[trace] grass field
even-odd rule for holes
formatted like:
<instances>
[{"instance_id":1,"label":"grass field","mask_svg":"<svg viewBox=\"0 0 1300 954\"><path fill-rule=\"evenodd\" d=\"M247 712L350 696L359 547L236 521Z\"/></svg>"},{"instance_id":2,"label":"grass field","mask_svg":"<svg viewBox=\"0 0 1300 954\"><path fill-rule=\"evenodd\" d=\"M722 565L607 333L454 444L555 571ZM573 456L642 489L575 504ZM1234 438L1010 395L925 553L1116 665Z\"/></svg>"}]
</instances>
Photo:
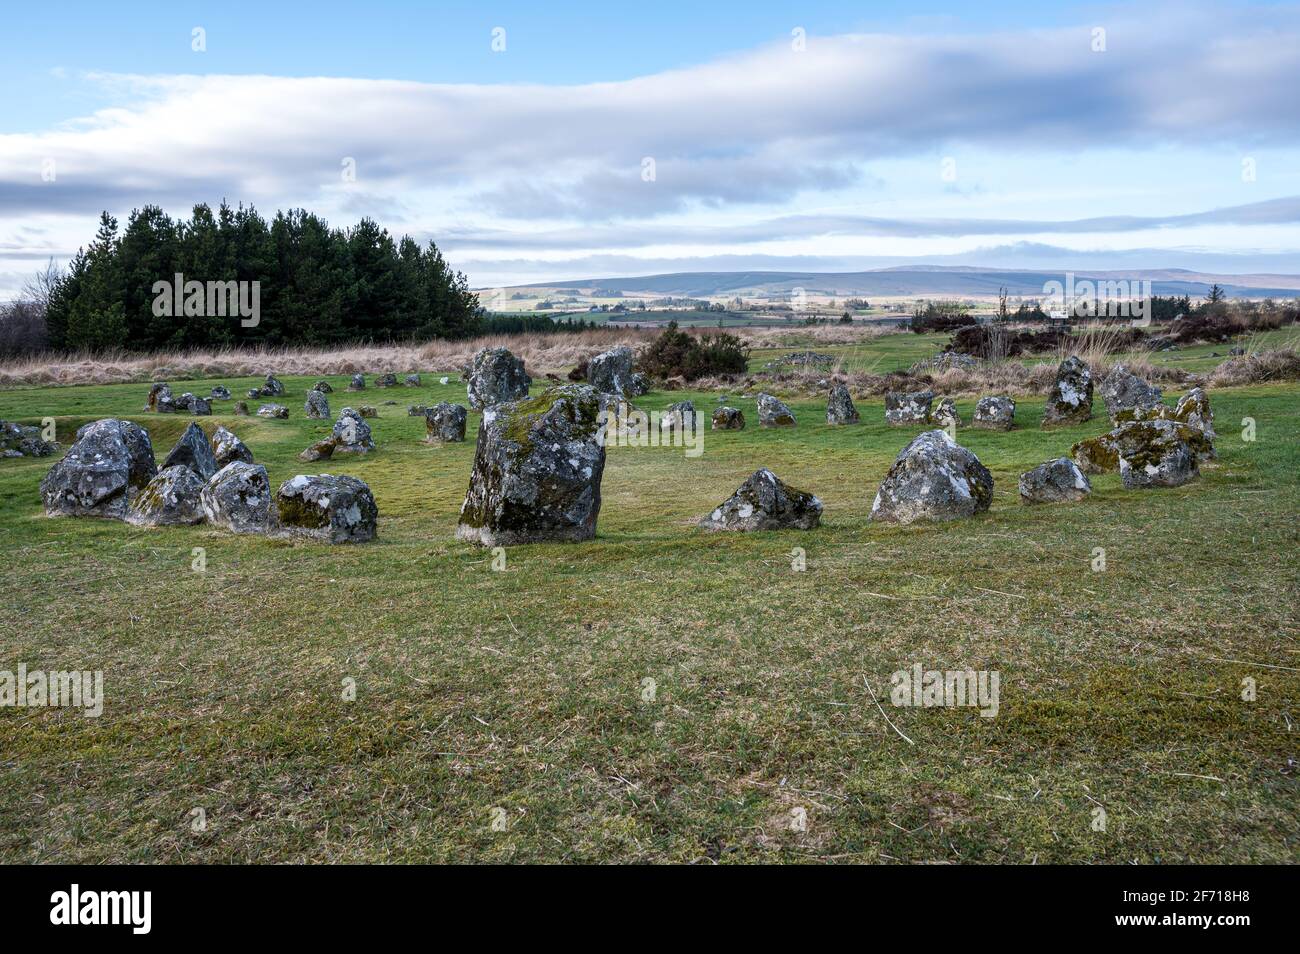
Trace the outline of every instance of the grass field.
<instances>
[{"instance_id":1,"label":"grass field","mask_svg":"<svg viewBox=\"0 0 1300 954\"><path fill-rule=\"evenodd\" d=\"M346 376L334 375L330 407L375 403L377 454L312 466L294 456L330 428L301 415L308 378L286 378L290 421L214 415L242 437L277 483L299 472L350 473L370 483L380 507L380 539L354 548L276 541L197 528L137 529L118 522L43 517L37 486L52 460L0 460L0 558L4 565L0 669L103 669L106 707L99 719L60 709L0 708L0 862L486 861L1285 862L1299 861L1300 581L1300 404L1294 384L1213 391L1220 459L1182 489L1125 492L1116 476L1095 477L1093 497L1078 505L1024 507L1015 493L1019 473L1106 429L1101 419L1064 431L1040 431L1041 399L1019 401L1017 430L958 434L995 475L992 511L959 524L897 528L867 522L874 491L896 453L918 430L885 427L881 402L859 402L864 425L828 429L821 402L795 402L796 430L761 431L746 399L747 430L707 433L701 458L666 448L610 448L596 541L510 548L504 571L493 570L491 553L452 540L468 478L478 414L465 444L431 448L405 404L465 399L460 383L345 395ZM147 387L136 384L0 391L0 418L34 424L51 415L65 446L80 423L109 415L146 425L160 461L190 419L141 413ZM761 465L823 499L826 517L817 531L708 536L691 525ZM1000 712L891 706L889 674L917 663L934 668L1000 671ZM939 350L923 336L895 336L857 347L881 372ZM690 396L707 412L717 395L674 392L644 398L647 410ZM206 571L191 570L193 547L206 549ZM792 570L792 548L806 550L806 571ZM1256 680L1257 700L1242 701L1244 678ZM1244 417L1256 421L1256 441L1242 440ZM256 381L224 379L236 396ZM176 393L213 383L172 381Z\"/></svg>"}]
</instances>

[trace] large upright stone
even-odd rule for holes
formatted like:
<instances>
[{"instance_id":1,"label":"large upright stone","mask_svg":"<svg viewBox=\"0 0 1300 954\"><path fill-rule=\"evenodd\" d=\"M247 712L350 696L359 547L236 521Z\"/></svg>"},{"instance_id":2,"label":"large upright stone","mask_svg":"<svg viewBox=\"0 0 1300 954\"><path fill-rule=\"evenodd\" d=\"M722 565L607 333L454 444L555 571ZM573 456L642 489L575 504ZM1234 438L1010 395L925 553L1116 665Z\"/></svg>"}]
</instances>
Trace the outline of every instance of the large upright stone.
<instances>
[{"instance_id":1,"label":"large upright stone","mask_svg":"<svg viewBox=\"0 0 1300 954\"><path fill-rule=\"evenodd\" d=\"M819 523L823 508L822 503L815 495L785 485L771 470L763 468L751 475L730 498L722 503L700 522L700 527L711 530L746 531L792 529L809 530L815 528Z\"/></svg>"},{"instance_id":2,"label":"large upright stone","mask_svg":"<svg viewBox=\"0 0 1300 954\"><path fill-rule=\"evenodd\" d=\"M220 470L209 479L200 493L200 501L205 516L210 523L239 534L264 533L274 526L274 512L272 508L272 496L267 471L263 465L233 462Z\"/></svg>"},{"instance_id":3,"label":"large upright stone","mask_svg":"<svg viewBox=\"0 0 1300 954\"><path fill-rule=\"evenodd\" d=\"M588 364L588 383L602 393L624 396L631 396L634 389L632 380L634 355L632 349L626 346L619 346L592 357Z\"/></svg>"},{"instance_id":4,"label":"large upright stone","mask_svg":"<svg viewBox=\"0 0 1300 954\"><path fill-rule=\"evenodd\" d=\"M1202 387L1195 387L1180 398L1174 411L1174 419L1200 429L1211 442L1217 437L1213 425L1213 416L1208 395Z\"/></svg>"},{"instance_id":5,"label":"large upright stone","mask_svg":"<svg viewBox=\"0 0 1300 954\"><path fill-rule=\"evenodd\" d=\"M1143 411L1162 405L1162 394L1161 389L1152 385L1132 372L1123 364L1116 364L1101 380L1099 390L1112 422L1116 422L1118 413L1127 410L1135 410Z\"/></svg>"},{"instance_id":6,"label":"large upright stone","mask_svg":"<svg viewBox=\"0 0 1300 954\"><path fill-rule=\"evenodd\" d=\"M566 385L550 389L538 397L492 407L485 412L479 431L470 485L462 507L456 537L487 546L550 541L580 541L594 538L601 500L600 488L605 458L601 395L589 385Z\"/></svg>"},{"instance_id":7,"label":"large upright stone","mask_svg":"<svg viewBox=\"0 0 1300 954\"><path fill-rule=\"evenodd\" d=\"M874 501L870 520L905 523L921 520L943 521L967 517L989 509L993 493L993 478L972 452L956 443L944 430L931 430L918 435L899 455L882 482Z\"/></svg>"},{"instance_id":8,"label":"large upright stone","mask_svg":"<svg viewBox=\"0 0 1300 954\"><path fill-rule=\"evenodd\" d=\"M837 383L832 387L828 399L826 414L826 423L830 425L846 425L860 423L860 416L853 402L848 387L841 383Z\"/></svg>"},{"instance_id":9,"label":"large upright stone","mask_svg":"<svg viewBox=\"0 0 1300 954\"><path fill-rule=\"evenodd\" d=\"M306 415L309 419L329 420L331 417L329 404L325 393L314 389L307 393L304 407Z\"/></svg>"},{"instance_id":10,"label":"large upright stone","mask_svg":"<svg viewBox=\"0 0 1300 954\"><path fill-rule=\"evenodd\" d=\"M315 475L298 475L284 482L278 489L275 499L278 534L308 538L329 543L352 543L368 541L376 536L378 511L372 492L366 483L353 476Z\"/></svg>"},{"instance_id":11,"label":"large upright stone","mask_svg":"<svg viewBox=\"0 0 1300 954\"><path fill-rule=\"evenodd\" d=\"M1071 356L1060 364L1046 403L1042 420L1042 427L1067 426L1085 422L1092 417L1093 383L1092 375L1086 363L1076 356Z\"/></svg>"},{"instance_id":12,"label":"large upright stone","mask_svg":"<svg viewBox=\"0 0 1300 954\"><path fill-rule=\"evenodd\" d=\"M232 432L223 426L218 426L211 439L213 453L218 469L234 461L253 463L254 459L251 450Z\"/></svg>"},{"instance_id":13,"label":"large upright stone","mask_svg":"<svg viewBox=\"0 0 1300 954\"><path fill-rule=\"evenodd\" d=\"M1198 455L1194 438L1204 440L1203 431L1175 421L1158 419L1154 420L1128 422L1111 433L1116 436L1120 477L1125 487L1131 489L1142 489L1156 487L1177 487L1195 478L1199 473Z\"/></svg>"},{"instance_id":14,"label":"large upright stone","mask_svg":"<svg viewBox=\"0 0 1300 954\"><path fill-rule=\"evenodd\" d=\"M796 420L794 414L786 404L770 394L760 393L757 398L757 411L761 427L789 427L796 426Z\"/></svg>"},{"instance_id":15,"label":"large upright stone","mask_svg":"<svg viewBox=\"0 0 1300 954\"><path fill-rule=\"evenodd\" d=\"M77 431L76 439L66 455L52 466L40 485L45 510L48 516L64 515L89 516L124 519L132 497L158 473L148 432L132 422L113 419L102 419L83 426Z\"/></svg>"},{"instance_id":16,"label":"large upright stone","mask_svg":"<svg viewBox=\"0 0 1300 954\"><path fill-rule=\"evenodd\" d=\"M335 442L335 451L345 453L356 453L365 454L375 449L370 426L357 411L351 408L343 408L333 426L332 435Z\"/></svg>"},{"instance_id":17,"label":"large upright stone","mask_svg":"<svg viewBox=\"0 0 1300 954\"><path fill-rule=\"evenodd\" d=\"M190 468L205 482L220 468L205 433L196 423L190 423L162 464L163 469L178 465Z\"/></svg>"},{"instance_id":18,"label":"large upright stone","mask_svg":"<svg viewBox=\"0 0 1300 954\"><path fill-rule=\"evenodd\" d=\"M140 526L163 526L195 524L205 519L200 499L205 482L193 468L181 464L165 466L134 496L125 518L128 523Z\"/></svg>"},{"instance_id":19,"label":"large upright stone","mask_svg":"<svg viewBox=\"0 0 1300 954\"><path fill-rule=\"evenodd\" d=\"M928 390L917 392L887 392L885 396L885 421L892 426L903 426L913 424L923 424L929 421L931 406L934 396L933 392Z\"/></svg>"},{"instance_id":20,"label":"large upright stone","mask_svg":"<svg viewBox=\"0 0 1300 954\"><path fill-rule=\"evenodd\" d=\"M463 406L447 402L441 402L427 409L424 413L426 424L426 442L438 444L465 441L467 410Z\"/></svg>"},{"instance_id":21,"label":"large upright stone","mask_svg":"<svg viewBox=\"0 0 1300 954\"><path fill-rule=\"evenodd\" d=\"M504 347L483 350L474 355L468 375L467 394L470 406L475 409L481 409L527 397L531 379L525 371L523 362Z\"/></svg>"}]
</instances>

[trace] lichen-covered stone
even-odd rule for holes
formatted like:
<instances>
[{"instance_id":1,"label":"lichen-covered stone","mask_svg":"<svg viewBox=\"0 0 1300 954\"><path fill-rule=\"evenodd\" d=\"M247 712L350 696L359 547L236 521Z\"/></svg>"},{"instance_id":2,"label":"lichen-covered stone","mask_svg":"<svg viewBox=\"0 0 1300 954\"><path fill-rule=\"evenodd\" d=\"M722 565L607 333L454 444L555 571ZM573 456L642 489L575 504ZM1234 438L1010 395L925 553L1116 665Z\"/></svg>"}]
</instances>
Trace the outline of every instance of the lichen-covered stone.
<instances>
[{"instance_id":1,"label":"lichen-covered stone","mask_svg":"<svg viewBox=\"0 0 1300 954\"><path fill-rule=\"evenodd\" d=\"M424 412L426 424L426 441L435 444L454 442L463 442L465 438L467 417L467 409L460 405L447 402L440 402Z\"/></svg>"},{"instance_id":2,"label":"lichen-covered stone","mask_svg":"<svg viewBox=\"0 0 1300 954\"><path fill-rule=\"evenodd\" d=\"M367 453L375 449L375 444L372 438L370 426L366 423L361 414L352 408L343 408L333 427L332 435L335 440L335 451L345 453Z\"/></svg>"},{"instance_id":3,"label":"lichen-covered stone","mask_svg":"<svg viewBox=\"0 0 1300 954\"><path fill-rule=\"evenodd\" d=\"M330 420L331 416L328 400L323 392L311 389L307 394L304 407L308 419Z\"/></svg>"},{"instance_id":4,"label":"lichen-covered stone","mask_svg":"<svg viewBox=\"0 0 1300 954\"><path fill-rule=\"evenodd\" d=\"M1042 422L1042 427L1067 426L1085 422L1092 417L1093 383L1092 374L1086 363L1076 356L1072 355L1061 363L1046 402Z\"/></svg>"},{"instance_id":5,"label":"lichen-covered stone","mask_svg":"<svg viewBox=\"0 0 1300 954\"><path fill-rule=\"evenodd\" d=\"M151 387L143 410L164 413L172 413L175 409L170 385L166 382L155 382ZM159 401L165 401L167 405L166 409L159 408Z\"/></svg>"},{"instance_id":6,"label":"lichen-covered stone","mask_svg":"<svg viewBox=\"0 0 1300 954\"><path fill-rule=\"evenodd\" d=\"M232 412L237 416L250 416L250 411L246 402L240 401L235 404Z\"/></svg>"},{"instance_id":7,"label":"lichen-covered stone","mask_svg":"<svg viewBox=\"0 0 1300 954\"><path fill-rule=\"evenodd\" d=\"M757 397L757 410L760 426L765 427L789 427L796 426L796 419L790 408L784 403L770 394L760 393Z\"/></svg>"},{"instance_id":8,"label":"lichen-covered stone","mask_svg":"<svg viewBox=\"0 0 1300 954\"><path fill-rule=\"evenodd\" d=\"M204 518L200 497L206 482L193 468L180 464L173 464L162 468L133 498L125 518L128 523L141 526L187 525L201 522Z\"/></svg>"},{"instance_id":9,"label":"lichen-covered stone","mask_svg":"<svg viewBox=\"0 0 1300 954\"><path fill-rule=\"evenodd\" d=\"M171 409L174 413L182 409L196 416L207 416L211 414L211 406L208 399L197 396L189 392L185 392L179 398L174 400L174 404Z\"/></svg>"},{"instance_id":10,"label":"lichen-covered stone","mask_svg":"<svg viewBox=\"0 0 1300 954\"><path fill-rule=\"evenodd\" d=\"M1160 388L1156 387L1134 374L1124 364L1115 364L1101 380L1099 390L1112 422L1116 422L1116 415L1121 411L1132 409L1146 409L1162 406L1162 393Z\"/></svg>"},{"instance_id":11,"label":"lichen-covered stone","mask_svg":"<svg viewBox=\"0 0 1300 954\"><path fill-rule=\"evenodd\" d=\"M364 374L357 373L352 375L350 382L347 389L350 391L357 391L364 390L366 386Z\"/></svg>"},{"instance_id":12,"label":"lichen-covered stone","mask_svg":"<svg viewBox=\"0 0 1300 954\"><path fill-rule=\"evenodd\" d=\"M958 444L944 430L932 430L920 434L903 449L881 483L872 507L871 520L906 524L918 520L943 521L969 517L989 509L993 494L993 477L972 452Z\"/></svg>"},{"instance_id":13,"label":"lichen-covered stone","mask_svg":"<svg viewBox=\"0 0 1300 954\"><path fill-rule=\"evenodd\" d=\"M474 355L467 376L467 397L472 408L481 409L527 397L531 379L525 370L523 361L517 358L506 348L498 347L480 351Z\"/></svg>"},{"instance_id":14,"label":"lichen-covered stone","mask_svg":"<svg viewBox=\"0 0 1300 954\"><path fill-rule=\"evenodd\" d=\"M57 442L47 442L41 438L39 428L29 425L22 425L12 422L0 420L0 452L6 457L38 457L49 456L58 447Z\"/></svg>"},{"instance_id":15,"label":"lichen-covered stone","mask_svg":"<svg viewBox=\"0 0 1300 954\"><path fill-rule=\"evenodd\" d=\"M282 405L273 403L267 403L260 406L256 415L268 418L283 419L287 419L289 416L288 408Z\"/></svg>"},{"instance_id":16,"label":"lichen-covered stone","mask_svg":"<svg viewBox=\"0 0 1300 954\"><path fill-rule=\"evenodd\" d=\"M934 398L933 392L927 390L916 392L887 392L885 396L885 421L892 426L902 426L914 424L926 424L929 420L932 402Z\"/></svg>"},{"instance_id":17,"label":"lichen-covered stone","mask_svg":"<svg viewBox=\"0 0 1300 954\"><path fill-rule=\"evenodd\" d=\"M191 422L171 450L164 461L162 470L178 465L190 468L205 482L220 468L206 435L197 424Z\"/></svg>"},{"instance_id":18,"label":"lichen-covered stone","mask_svg":"<svg viewBox=\"0 0 1300 954\"><path fill-rule=\"evenodd\" d=\"M940 399L938 404L933 407L930 413L930 424L946 429L954 429L960 425L960 418L954 400L948 397Z\"/></svg>"},{"instance_id":19,"label":"lichen-covered stone","mask_svg":"<svg viewBox=\"0 0 1300 954\"><path fill-rule=\"evenodd\" d=\"M333 388L327 380L322 379L315 383L312 388L313 391L318 391L325 394L333 393Z\"/></svg>"},{"instance_id":20,"label":"lichen-covered stone","mask_svg":"<svg viewBox=\"0 0 1300 954\"><path fill-rule=\"evenodd\" d=\"M209 397L210 400L229 400L232 396L230 390L222 384L212 386Z\"/></svg>"},{"instance_id":21,"label":"lichen-covered stone","mask_svg":"<svg viewBox=\"0 0 1300 954\"><path fill-rule=\"evenodd\" d=\"M629 387L626 396L633 398L642 396L651 392L651 383L649 378L643 373L634 371L631 376Z\"/></svg>"},{"instance_id":22,"label":"lichen-covered stone","mask_svg":"<svg viewBox=\"0 0 1300 954\"><path fill-rule=\"evenodd\" d=\"M720 406L713 411L712 418L712 430L738 430L745 428L745 419L743 413L740 409L728 406Z\"/></svg>"},{"instance_id":23,"label":"lichen-covered stone","mask_svg":"<svg viewBox=\"0 0 1300 954\"><path fill-rule=\"evenodd\" d=\"M1174 419L1200 429L1211 442L1217 437L1213 425L1213 414L1207 393L1202 387L1195 387L1180 398L1174 411Z\"/></svg>"},{"instance_id":24,"label":"lichen-covered stone","mask_svg":"<svg viewBox=\"0 0 1300 954\"><path fill-rule=\"evenodd\" d=\"M260 389L261 396L267 397L276 396L282 396L286 393L283 384L272 374L268 373L266 377L264 385Z\"/></svg>"},{"instance_id":25,"label":"lichen-covered stone","mask_svg":"<svg viewBox=\"0 0 1300 954\"><path fill-rule=\"evenodd\" d=\"M634 355L632 349L626 346L618 346L591 358L589 362L587 375L589 384L602 393L629 396L634 389L632 380Z\"/></svg>"},{"instance_id":26,"label":"lichen-covered stone","mask_svg":"<svg viewBox=\"0 0 1300 954\"><path fill-rule=\"evenodd\" d=\"M331 458L338 443L337 439L332 436L316 442L305 449L298 455L298 459L305 462L315 462Z\"/></svg>"},{"instance_id":27,"label":"lichen-covered stone","mask_svg":"<svg viewBox=\"0 0 1300 954\"><path fill-rule=\"evenodd\" d=\"M832 388L828 397L826 416L826 423L830 425L847 425L860 423L860 416L853 402L848 387L841 383L837 383Z\"/></svg>"},{"instance_id":28,"label":"lichen-covered stone","mask_svg":"<svg viewBox=\"0 0 1300 954\"><path fill-rule=\"evenodd\" d=\"M67 515L124 519L132 497L158 473L151 443L147 431L132 422L113 419L100 419L77 430L76 439L66 455L54 464L41 483L40 488L46 513L50 516Z\"/></svg>"},{"instance_id":29,"label":"lichen-covered stone","mask_svg":"<svg viewBox=\"0 0 1300 954\"><path fill-rule=\"evenodd\" d=\"M980 399L976 406L972 423L975 428L1007 431L1013 427L1016 402L1008 396L988 396Z\"/></svg>"},{"instance_id":30,"label":"lichen-covered stone","mask_svg":"<svg viewBox=\"0 0 1300 954\"><path fill-rule=\"evenodd\" d=\"M693 431L696 427L697 414L693 401L688 400L672 404L664 411L660 419L660 426L661 432L671 432L679 430L683 432Z\"/></svg>"},{"instance_id":31,"label":"lichen-covered stone","mask_svg":"<svg viewBox=\"0 0 1300 954\"><path fill-rule=\"evenodd\" d=\"M1117 472L1119 467L1118 445L1113 432L1076 442L1071 449L1071 457L1085 474L1100 474Z\"/></svg>"},{"instance_id":32,"label":"lichen-covered stone","mask_svg":"<svg viewBox=\"0 0 1300 954\"><path fill-rule=\"evenodd\" d=\"M382 388L396 387L398 383L396 375L390 372L378 376L375 381L375 387Z\"/></svg>"},{"instance_id":33,"label":"lichen-covered stone","mask_svg":"<svg viewBox=\"0 0 1300 954\"><path fill-rule=\"evenodd\" d=\"M275 499L278 534L312 539L335 544L365 542L376 537L378 511L372 492L366 483L354 477L322 474L295 476L284 482L278 489Z\"/></svg>"},{"instance_id":34,"label":"lichen-covered stone","mask_svg":"<svg viewBox=\"0 0 1300 954\"><path fill-rule=\"evenodd\" d=\"M411 417L420 417L425 416L428 410L428 407L424 405L408 405L407 410L407 415Z\"/></svg>"},{"instance_id":35,"label":"lichen-covered stone","mask_svg":"<svg viewBox=\"0 0 1300 954\"><path fill-rule=\"evenodd\" d=\"M1199 475L1197 443L1204 440L1203 432L1182 423L1166 420L1134 421L1123 425L1112 432L1117 440L1120 476L1125 487L1131 489L1181 486Z\"/></svg>"},{"instance_id":36,"label":"lichen-covered stone","mask_svg":"<svg viewBox=\"0 0 1300 954\"><path fill-rule=\"evenodd\" d=\"M823 508L821 501L814 495L785 485L771 470L763 468L751 475L728 500L724 501L699 523L702 528L711 530L744 531L792 529L809 530L818 526Z\"/></svg>"},{"instance_id":37,"label":"lichen-covered stone","mask_svg":"<svg viewBox=\"0 0 1300 954\"><path fill-rule=\"evenodd\" d=\"M210 478L201 490L200 501L204 515L211 524L240 534L265 533L274 526L275 517L272 507L272 496L267 472L264 466L237 461L225 466Z\"/></svg>"},{"instance_id":38,"label":"lichen-covered stone","mask_svg":"<svg viewBox=\"0 0 1300 954\"><path fill-rule=\"evenodd\" d=\"M239 461L253 464L254 460L251 450L234 433L223 426L218 426L211 439L213 453L218 469L232 462Z\"/></svg>"},{"instance_id":39,"label":"lichen-covered stone","mask_svg":"<svg viewBox=\"0 0 1300 954\"><path fill-rule=\"evenodd\" d=\"M1024 503L1043 503L1077 501L1086 498L1091 492L1090 482L1078 465L1069 458L1062 457L1042 464L1032 470L1022 474L1018 483L1019 495Z\"/></svg>"},{"instance_id":40,"label":"lichen-covered stone","mask_svg":"<svg viewBox=\"0 0 1300 954\"><path fill-rule=\"evenodd\" d=\"M479 431L470 485L462 507L456 536L460 539L490 546L549 541L579 541L594 538L601 500L600 489L606 455L599 393L589 385L567 385L552 388L538 397L491 407L485 412Z\"/></svg>"},{"instance_id":41,"label":"lichen-covered stone","mask_svg":"<svg viewBox=\"0 0 1300 954\"><path fill-rule=\"evenodd\" d=\"M403 382L406 387L421 387L421 379L419 373L405 375Z\"/></svg>"},{"instance_id":42,"label":"lichen-covered stone","mask_svg":"<svg viewBox=\"0 0 1300 954\"><path fill-rule=\"evenodd\" d=\"M356 411L359 416L364 419L373 419L379 416L377 409L373 406L365 405L359 405ZM385 402L390 404L395 402Z\"/></svg>"}]
</instances>

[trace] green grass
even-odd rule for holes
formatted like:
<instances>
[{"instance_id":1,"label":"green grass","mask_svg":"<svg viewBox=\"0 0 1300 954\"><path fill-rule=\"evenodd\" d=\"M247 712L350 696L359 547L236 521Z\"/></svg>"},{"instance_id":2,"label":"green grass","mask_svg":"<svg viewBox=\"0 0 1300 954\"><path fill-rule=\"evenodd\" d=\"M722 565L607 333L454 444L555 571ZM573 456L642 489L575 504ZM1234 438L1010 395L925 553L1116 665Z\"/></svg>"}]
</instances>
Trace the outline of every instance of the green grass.
<instances>
[{"instance_id":1,"label":"green grass","mask_svg":"<svg viewBox=\"0 0 1300 954\"><path fill-rule=\"evenodd\" d=\"M504 572L493 571L491 552L455 542L452 534L470 470L476 414L466 444L430 447L405 404L465 399L459 383L343 394L346 376L332 376L331 408L375 403L377 454L308 466L294 455L329 429L301 415L308 378L286 378L290 421L214 416L246 441L277 483L299 472L352 473L371 484L382 514L378 541L348 548L235 536L200 527L145 530L110 521L44 518L36 489L51 460L0 460L1 669L103 669L106 699L100 719L49 709L0 708L0 861L681 861L1252 862L1300 860L1295 721L1300 721L1297 626L1300 403L1293 385L1213 392L1221 459L1185 488L1131 493L1107 475L1081 505L1023 507L1015 492L1017 474L1104 430L1102 421L1064 431L1040 431L1041 400L1020 401L1016 431L959 433L996 477L992 512L959 524L897 528L867 522L874 491L895 454L917 430L885 427L881 402L861 402L862 426L828 429L819 402L795 401L796 430L758 430L751 399L734 399L751 420L744 432L707 432L703 457L688 459L680 449L611 448L595 542L510 548ZM145 385L0 391L0 418L33 423L52 415L65 442L79 423L111 414L144 423L161 460L190 418L141 414ZM824 526L811 532L708 535L690 526L761 465L825 501ZM919 661L927 668L999 669L1001 713L891 707L888 676ZM672 392L640 401L649 410L686 397L711 410L716 395ZM192 547L206 548L207 572L191 572ZM1257 679L1258 701L1241 701L1241 679ZM807 832L790 830L793 808L807 810ZM1242 441L1240 419L1255 418L1258 440ZM807 571L792 572L792 548L806 550ZM1109 814L1105 833L1091 828L1097 804ZM191 831L192 809L206 811L207 831ZM492 831L492 809L505 809L508 830ZM1106 571L1091 570L1094 547L1106 548ZM356 680L356 701L342 701L343 679ZM238 395L255 381L224 381Z\"/></svg>"}]
</instances>

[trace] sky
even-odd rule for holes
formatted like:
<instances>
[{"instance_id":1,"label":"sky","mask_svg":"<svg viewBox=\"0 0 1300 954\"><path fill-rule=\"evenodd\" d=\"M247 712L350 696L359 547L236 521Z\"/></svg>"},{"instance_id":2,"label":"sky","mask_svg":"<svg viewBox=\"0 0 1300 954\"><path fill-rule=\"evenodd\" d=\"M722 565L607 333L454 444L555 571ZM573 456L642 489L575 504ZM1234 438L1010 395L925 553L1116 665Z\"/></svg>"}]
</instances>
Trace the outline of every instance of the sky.
<instances>
[{"instance_id":1,"label":"sky","mask_svg":"<svg viewBox=\"0 0 1300 954\"><path fill-rule=\"evenodd\" d=\"M1300 4L1232 3L1079 4L892 2L824 3L655 3L134 3L115 10L106 4L8 5L0 14L5 36L0 107L0 298L12 296L50 258L62 262L92 238L101 209L120 217L148 203L183 217L199 202L310 209L343 228L368 215L395 234L434 241L476 287L685 271L753 269L839 271L917 263L1015 268L1185 268L1234 273L1300 272Z\"/></svg>"}]
</instances>

